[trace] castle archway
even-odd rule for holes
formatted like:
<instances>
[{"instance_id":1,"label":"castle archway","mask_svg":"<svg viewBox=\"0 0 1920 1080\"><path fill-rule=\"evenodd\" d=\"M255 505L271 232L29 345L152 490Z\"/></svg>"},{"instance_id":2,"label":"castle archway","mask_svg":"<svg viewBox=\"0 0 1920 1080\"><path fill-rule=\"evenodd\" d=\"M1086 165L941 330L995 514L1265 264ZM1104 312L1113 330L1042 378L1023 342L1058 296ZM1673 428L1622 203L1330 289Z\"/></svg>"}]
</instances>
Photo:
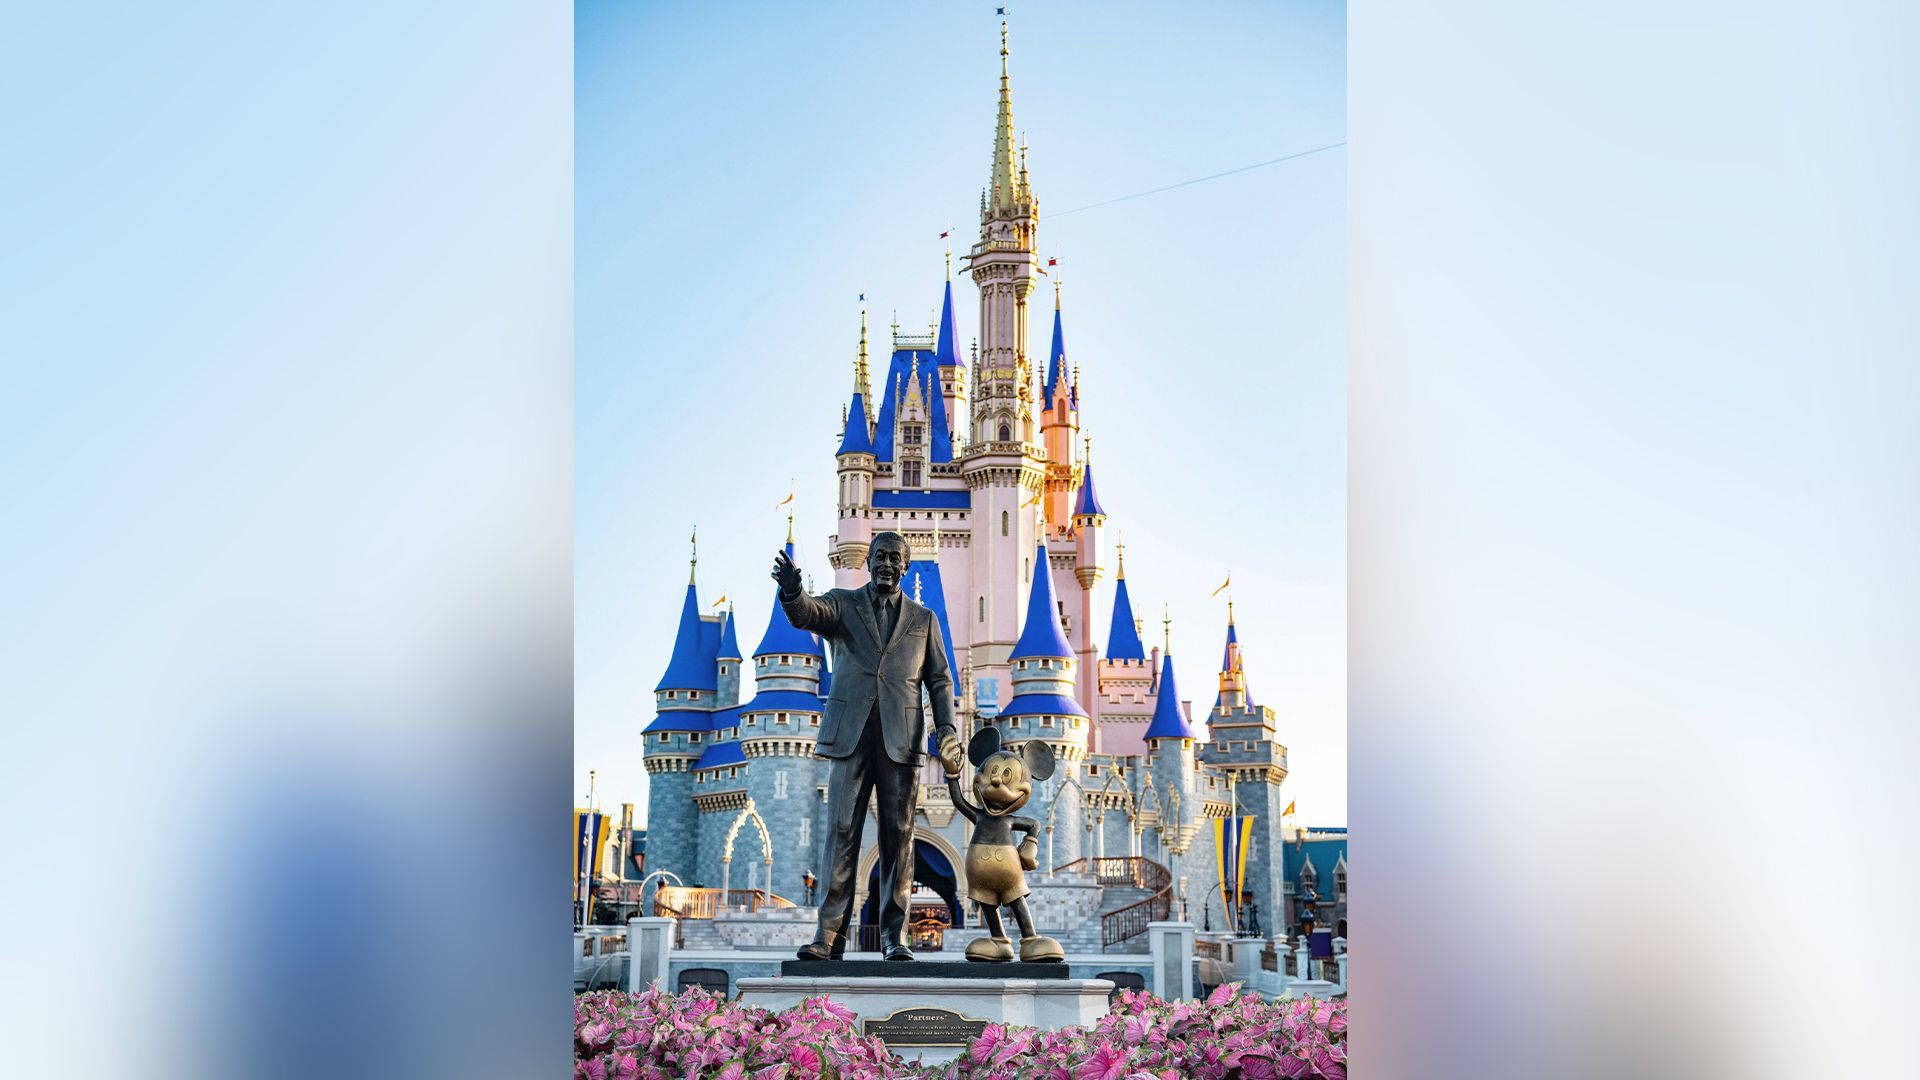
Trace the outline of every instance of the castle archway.
<instances>
[{"instance_id":1,"label":"castle archway","mask_svg":"<svg viewBox=\"0 0 1920 1080\"><path fill-rule=\"evenodd\" d=\"M914 882L933 892L946 905L951 927L964 927L966 886L964 860L956 849L944 838L924 827L917 827L914 834ZM878 845L870 844L864 848L856 869L856 894L852 902L858 915L856 922L861 927L877 926L879 916Z\"/></svg>"}]
</instances>

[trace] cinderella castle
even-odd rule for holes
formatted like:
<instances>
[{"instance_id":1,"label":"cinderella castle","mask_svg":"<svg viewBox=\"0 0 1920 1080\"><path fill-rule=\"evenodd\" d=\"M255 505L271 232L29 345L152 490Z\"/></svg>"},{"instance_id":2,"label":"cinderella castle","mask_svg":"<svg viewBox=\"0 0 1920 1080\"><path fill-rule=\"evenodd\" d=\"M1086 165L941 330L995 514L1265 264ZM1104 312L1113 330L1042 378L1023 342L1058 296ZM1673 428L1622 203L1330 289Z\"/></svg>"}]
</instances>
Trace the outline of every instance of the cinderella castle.
<instances>
[{"instance_id":1,"label":"cinderella castle","mask_svg":"<svg viewBox=\"0 0 1920 1080\"><path fill-rule=\"evenodd\" d=\"M1288 764L1273 710L1252 700L1230 605L1219 664L1187 662L1184 685L1215 691L1196 718L1165 642L1148 649L1128 588L1122 549L1108 562L1105 539L1109 516L1081 430L1080 365L1067 349L1057 285L1049 348L1038 358L1028 350L1031 303L1046 271L1036 253L1040 207L1014 134L1004 23L990 181L980 196L980 236L963 260L978 292L978 342L963 359L957 347L950 268L937 322L920 335L893 328L884 373L874 382L864 311L836 461L838 523L823 552L839 588L863 585L869 538L890 529L908 538L911 558L902 587L938 615L949 652L963 739L980 725L1000 724L1005 743L1045 740L1061 764L1023 812L1044 822L1039 877L1100 884L1035 906L1044 930L1096 925L1081 948L1136 952L1148 919L1258 920L1268 930L1286 916L1280 795ZM810 903L823 862L827 765L811 753L832 677L823 643L789 624L768 583L766 628L746 653L732 610L706 615L690 574L675 640L642 741L649 778L647 869L670 871L682 884ZM936 761L927 762L916 829L915 930L973 927L976 915L962 908L967 821L953 810ZM875 840L871 824L862 846L856 919L870 922ZM1221 886L1221 866L1244 885L1232 901ZM790 517L785 549L805 568L810 553L795 548ZM752 694L743 701L743 670L752 663Z\"/></svg>"}]
</instances>

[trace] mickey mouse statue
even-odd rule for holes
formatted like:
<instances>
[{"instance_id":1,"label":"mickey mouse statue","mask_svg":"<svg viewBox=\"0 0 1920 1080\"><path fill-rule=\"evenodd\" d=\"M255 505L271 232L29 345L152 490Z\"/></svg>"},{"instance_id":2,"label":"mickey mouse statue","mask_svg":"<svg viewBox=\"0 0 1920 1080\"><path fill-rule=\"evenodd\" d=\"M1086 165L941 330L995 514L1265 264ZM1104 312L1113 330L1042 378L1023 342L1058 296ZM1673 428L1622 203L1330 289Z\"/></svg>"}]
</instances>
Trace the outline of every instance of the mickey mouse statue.
<instances>
[{"instance_id":1,"label":"mickey mouse statue","mask_svg":"<svg viewBox=\"0 0 1920 1080\"><path fill-rule=\"evenodd\" d=\"M972 790L980 805L976 806L963 797L959 784L960 766L958 739L948 740L941 755L953 804L975 827L965 857L969 898L978 904L992 936L973 940L964 952L968 961L1009 962L1015 957L999 911L1002 904L1010 908L1022 934L1020 960L1031 962L1062 962L1063 948L1053 939L1036 934L1026 899L1028 889L1023 871L1037 869L1039 823L1030 818L1009 816L1029 801L1033 781L1050 779L1056 769L1052 748L1036 739L1024 742L1019 752L1000 749L1000 729L988 725L974 735L967 748L967 757L977 768ZM1027 835L1017 848L1013 845L1012 833L1017 830Z\"/></svg>"}]
</instances>

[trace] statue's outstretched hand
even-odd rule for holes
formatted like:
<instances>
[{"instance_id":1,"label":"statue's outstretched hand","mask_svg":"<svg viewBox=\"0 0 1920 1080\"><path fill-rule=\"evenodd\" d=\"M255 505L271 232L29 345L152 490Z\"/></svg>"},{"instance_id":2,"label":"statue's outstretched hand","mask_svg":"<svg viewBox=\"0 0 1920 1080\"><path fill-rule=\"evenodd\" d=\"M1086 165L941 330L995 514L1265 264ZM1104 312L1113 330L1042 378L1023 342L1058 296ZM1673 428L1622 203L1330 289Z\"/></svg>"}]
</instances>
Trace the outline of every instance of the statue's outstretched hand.
<instances>
[{"instance_id":1,"label":"statue's outstretched hand","mask_svg":"<svg viewBox=\"0 0 1920 1080\"><path fill-rule=\"evenodd\" d=\"M787 597L795 596L802 591L802 575L784 550L776 553L771 576L778 582L780 594Z\"/></svg>"},{"instance_id":2,"label":"statue's outstretched hand","mask_svg":"<svg viewBox=\"0 0 1920 1080\"><path fill-rule=\"evenodd\" d=\"M954 778L960 775L964 751L957 734L949 732L939 741L939 756L948 778Z\"/></svg>"}]
</instances>

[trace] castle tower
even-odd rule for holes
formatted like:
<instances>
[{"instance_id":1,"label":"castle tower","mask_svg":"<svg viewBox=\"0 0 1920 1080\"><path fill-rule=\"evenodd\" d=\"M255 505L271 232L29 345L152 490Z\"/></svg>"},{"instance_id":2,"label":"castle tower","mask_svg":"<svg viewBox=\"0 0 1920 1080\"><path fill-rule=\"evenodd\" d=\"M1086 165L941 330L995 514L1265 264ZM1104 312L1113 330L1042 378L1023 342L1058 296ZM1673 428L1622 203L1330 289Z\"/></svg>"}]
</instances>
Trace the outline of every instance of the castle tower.
<instances>
[{"instance_id":1,"label":"castle tower","mask_svg":"<svg viewBox=\"0 0 1920 1080\"><path fill-rule=\"evenodd\" d=\"M980 236L969 253L969 272L979 292L979 338L970 393L969 437L959 468L970 497L969 581L975 595L961 601L977 604L965 662L979 680L993 680L997 689L1010 679L1009 655L1022 630L1016 605L997 595L993 583L1015 580L1030 588L1036 572L1045 577L1049 569L1044 552L1033 558L1041 537L1029 506L1043 490L1046 462L1035 416L1035 373L1026 349L1028 299L1039 276L1036 252L1037 202L1015 157L1006 29L1003 21L999 98L989 182L982 194Z\"/></svg>"},{"instance_id":2,"label":"castle tower","mask_svg":"<svg viewBox=\"0 0 1920 1080\"><path fill-rule=\"evenodd\" d=\"M1198 759L1209 771L1231 777L1231 787L1241 814L1254 817L1252 840L1248 848L1245 887L1259 906L1263 929L1272 930L1274 917L1284 917L1283 886L1284 882L1281 785L1287 774L1287 748L1276 741L1274 710L1254 704L1247 693L1244 662L1230 600L1227 636L1218 679L1219 697L1207 720L1209 741L1198 750Z\"/></svg>"},{"instance_id":3,"label":"castle tower","mask_svg":"<svg viewBox=\"0 0 1920 1080\"><path fill-rule=\"evenodd\" d=\"M1074 555L1077 610L1074 620L1078 665L1076 694L1091 715L1097 716L1099 695L1098 646L1094 633L1094 587L1102 576L1100 549L1105 516L1095 486L1088 442L1076 501L1072 509ZM1097 728L1093 737L1093 749L1100 749Z\"/></svg>"},{"instance_id":4,"label":"castle tower","mask_svg":"<svg viewBox=\"0 0 1920 1080\"><path fill-rule=\"evenodd\" d=\"M1060 624L1061 614L1050 573L1040 572L1033 577L1023 632L1011 654L1013 697L999 713L1005 741L1013 746L1035 738L1050 744L1057 760L1055 779L1037 786L1030 813L1051 829L1050 868L1081 857L1082 791L1080 780L1090 732L1089 716L1074 695L1077 661ZM1044 566L1046 559L1045 547L1037 547L1037 561ZM1062 795L1072 784L1071 794Z\"/></svg>"},{"instance_id":5,"label":"castle tower","mask_svg":"<svg viewBox=\"0 0 1920 1080\"><path fill-rule=\"evenodd\" d=\"M1080 429L1077 395L1077 378L1069 378L1063 342L1058 282L1054 315L1053 336L1041 396L1041 426L1047 461L1045 476L1047 517L1050 522L1064 523L1073 519L1075 492L1080 480L1074 461L1074 452Z\"/></svg>"},{"instance_id":6,"label":"castle tower","mask_svg":"<svg viewBox=\"0 0 1920 1080\"><path fill-rule=\"evenodd\" d=\"M1117 555L1117 576L1110 627L1107 636L1105 657L1097 665L1096 745L1100 752L1117 756L1146 755L1145 733L1154 714L1153 686L1157 664L1149 658L1141 640L1125 574L1123 544Z\"/></svg>"},{"instance_id":7,"label":"castle tower","mask_svg":"<svg viewBox=\"0 0 1920 1080\"><path fill-rule=\"evenodd\" d=\"M943 286L943 296L933 356L939 380L939 394L944 418L948 421L949 459L958 453L952 445L966 425L967 368L959 361L955 339L951 269L951 251L947 256L947 278Z\"/></svg>"},{"instance_id":8,"label":"castle tower","mask_svg":"<svg viewBox=\"0 0 1920 1080\"><path fill-rule=\"evenodd\" d=\"M876 457L871 425L873 421L869 378L866 313L863 308L852 395L843 424L843 438L836 455L838 479L838 525L829 559L835 569L835 587L849 588L858 586L871 534L870 517L873 505Z\"/></svg>"},{"instance_id":9,"label":"castle tower","mask_svg":"<svg viewBox=\"0 0 1920 1080\"><path fill-rule=\"evenodd\" d=\"M669 666L656 686L655 718L642 730L643 761L649 775L649 868L669 870L692 882L697 875L697 835L694 827L693 768L711 743L712 711L718 691L717 660L720 636L716 631L711 652L705 645L707 622L701 618L694 575L691 569Z\"/></svg>"},{"instance_id":10,"label":"castle tower","mask_svg":"<svg viewBox=\"0 0 1920 1080\"><path fill-rule=\"evenodd\" d=\"M722 618L720 641L717 653L716 708L727 708L738 704L740 700L740 689L742 656L737 640L733 607L730 600L729 605Z\"/></svg>"},{"instance_id":11,"label":"castle tower","mask_svg":"<svg viewBox=\"0 0 1920 1080\"><path fill-rule=\"evenodd\" d=\"M812 753L823 713L822 692L826 653L817 637L792 626L779 603L776 587L767 629L754 652L756 695L739 710L738 737L746 764L746 791L774 839L776 847L771 891L789 899L804 898L803 874L810 868L819 874L821 837L814 835L817 787L826 777ZM731 881L743 888L748 860L760 858L760 841L741 832L734 839ZM794 551L790 534L786 549L790 559Z\"/></svg>"},{"instance_id":12,"label":"castle tower","mask_svg":"<svg viewBox=\"0 0 1920 1080\"><path fill-rule=\"evenodd\" d=\"M1179 696L1170 649L1162 655L1153 716L1144 737L1148 753L1149 777L1159 797L1167 846L1176 852L1186 851L1200 832L1203 822L1195 755L1195 736ZM1170 867L1177 875L1181 870L1170 862Z\"/></svg>"}]
</instances>

